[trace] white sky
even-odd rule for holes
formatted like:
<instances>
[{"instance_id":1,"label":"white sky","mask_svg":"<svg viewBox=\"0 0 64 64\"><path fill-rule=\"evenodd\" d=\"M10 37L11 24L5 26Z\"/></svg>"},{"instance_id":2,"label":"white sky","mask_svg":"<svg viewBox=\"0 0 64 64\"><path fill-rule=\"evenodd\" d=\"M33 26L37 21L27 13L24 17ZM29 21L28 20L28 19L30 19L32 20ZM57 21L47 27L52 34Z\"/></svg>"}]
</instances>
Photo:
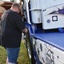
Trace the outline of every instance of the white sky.
<instances>
[{"instance_id":1,"label":"white sky","mask_svg":"<svg viewBox=\"0 0 64 64\"><path fill-rule=\"evenodd\" d=\"M9 0L0 0L1 1L11 1Z\"/></svg>"},{"instance_id":2,"label":"white sky","mask_svg":"<svg viewBox=\"0 0 64 64\"><path fill-rule=\"evenodd\" d=\"M9 1L11 0L7 0L5 1Z\"/></svg>"},{"instance_id":3,"label":"white sky","mask_svg":"<svg viewBox=\"0 0 64 64\"><path fill-rule=\"evenodd\" d=\"M11 1L9 0L0 0L1 1ZM14 1L19 2L21 0L16 0Z\"/></svg>"}]
</instances>

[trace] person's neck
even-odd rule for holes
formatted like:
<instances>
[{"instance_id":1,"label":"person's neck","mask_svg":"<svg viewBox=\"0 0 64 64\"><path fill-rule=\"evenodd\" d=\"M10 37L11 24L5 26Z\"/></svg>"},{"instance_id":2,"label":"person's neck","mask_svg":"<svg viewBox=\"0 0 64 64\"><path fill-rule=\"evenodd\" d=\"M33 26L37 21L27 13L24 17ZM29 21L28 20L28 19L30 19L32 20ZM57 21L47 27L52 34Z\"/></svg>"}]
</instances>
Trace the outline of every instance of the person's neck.
<instances>
[{"instance_id":1,"label":"person's neck","mask_svg":"<svg viewBox=\"0 0 64 64\"><path fill-rule=\"evenodd\" d=\"M15 9L11 8L9 9L15 12L17 12Z\"/></svg>"}]
</instances>

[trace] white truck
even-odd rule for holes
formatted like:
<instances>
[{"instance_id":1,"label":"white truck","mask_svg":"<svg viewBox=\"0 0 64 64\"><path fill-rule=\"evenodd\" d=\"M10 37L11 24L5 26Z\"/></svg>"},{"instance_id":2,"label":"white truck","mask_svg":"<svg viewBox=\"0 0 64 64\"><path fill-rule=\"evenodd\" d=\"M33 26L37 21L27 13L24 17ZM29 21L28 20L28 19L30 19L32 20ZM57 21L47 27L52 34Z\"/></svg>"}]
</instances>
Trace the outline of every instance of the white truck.
<instances>
[{"instance_id":1,"label":"white truck","mask_svg":"<svg viewBox=\"0 0 64 64\"><path fill-rule=\"evenodd\" d=\"M29 32L26 34L26 39L25 37L26 42L26 46L28 53L29 59L31 59L30 62L31 60L31 64L64 64L64 0L24 0L23 3L24 14L27 19L26 23L26 27L27 27Z\"/></svg>"}]
</instances>

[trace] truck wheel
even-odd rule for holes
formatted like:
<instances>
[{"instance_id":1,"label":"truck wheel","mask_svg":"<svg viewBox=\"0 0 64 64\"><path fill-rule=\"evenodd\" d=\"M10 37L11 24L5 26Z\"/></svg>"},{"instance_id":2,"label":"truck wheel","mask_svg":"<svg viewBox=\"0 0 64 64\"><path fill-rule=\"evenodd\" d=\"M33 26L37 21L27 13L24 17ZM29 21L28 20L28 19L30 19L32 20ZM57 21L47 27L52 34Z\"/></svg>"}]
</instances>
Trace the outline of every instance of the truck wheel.
<instances>
[{"instance_id":1,"label":"truck wheel","mask_svg":"<svg viewBox=\"0 0 64 64\"><path fill-rule=\"evenodd\" d=\"M31 51L30 47L29 42L26 41L26 45L27 53L30 64L32 64L31 61Z\"/></svg>"},{"instance_id":2,"label":"truck wheel","mask_svg":"<svg viewBox=\"0 0 64 64\"><path fill-rule=\"evenodd\" d=\"M33 48L32 43L32 39L29 34L28 32L26 35L25 41L26 43L26 47L29 60L30 64L36 64L33 53Z\"/></svg>"}]
</instances>

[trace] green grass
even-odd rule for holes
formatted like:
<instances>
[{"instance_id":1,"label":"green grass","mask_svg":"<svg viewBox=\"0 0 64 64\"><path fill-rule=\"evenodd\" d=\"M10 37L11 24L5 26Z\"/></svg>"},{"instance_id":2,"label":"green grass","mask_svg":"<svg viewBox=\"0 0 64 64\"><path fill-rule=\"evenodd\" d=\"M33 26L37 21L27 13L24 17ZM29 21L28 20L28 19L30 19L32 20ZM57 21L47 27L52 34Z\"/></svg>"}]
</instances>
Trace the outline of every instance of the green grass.
<instances>
[{"instance_id":1,"label":"green grass","mask_svg":"<svg viewBox=\"0 0 64 64\"><path fill-rule=\"evenodd\" d=\"M28 57L27 58L27 53L24 43L22 42L20 49L20 51L18 59L18 64L29 64ZM0 64L5 64L6 59L7 55L6 54L6 50L2 47L0 45Z\"/></svg>"},{"instance_id":2,"label":"green grass","mask_svg":"<svg viewBox=\"0 0 64 64\"><path fill-rule=\"evenodd\" d=\"M6 52L4 48L0 46L0 64L5 64L6 58L7 57Z\"/></svg>"}]
</instances>

